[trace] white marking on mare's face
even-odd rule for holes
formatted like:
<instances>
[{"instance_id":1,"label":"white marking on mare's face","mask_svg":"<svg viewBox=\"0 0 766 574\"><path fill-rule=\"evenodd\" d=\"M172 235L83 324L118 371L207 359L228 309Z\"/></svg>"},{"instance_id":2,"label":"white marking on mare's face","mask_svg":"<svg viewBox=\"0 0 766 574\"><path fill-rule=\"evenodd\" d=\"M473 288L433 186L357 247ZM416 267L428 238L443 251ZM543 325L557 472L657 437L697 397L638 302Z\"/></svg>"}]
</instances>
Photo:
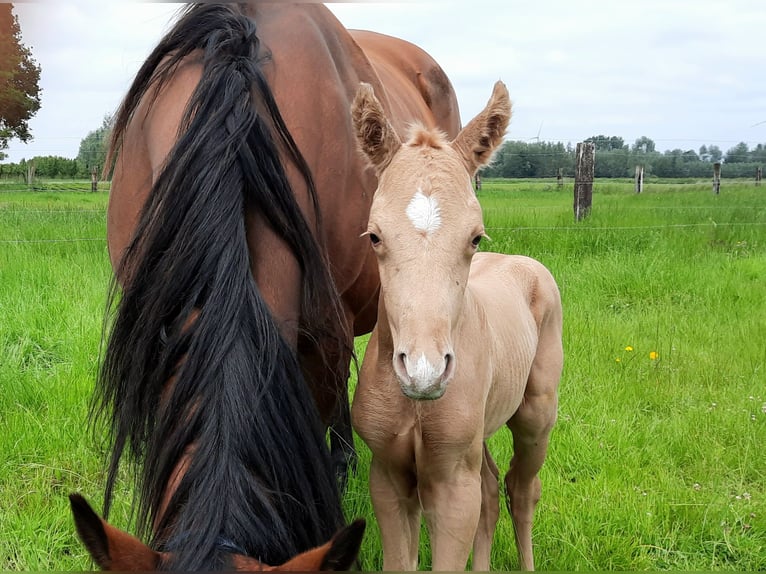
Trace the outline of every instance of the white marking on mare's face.
<instances>
[{"instance_id":1,"label":"white marking on mare's face","mask_svg":"<svg viewBox=\"0 0 766 574\"><path fill-rule=\"evenodd\" d=\"M415 228L428 234L435 232L441 225L441 219L440 210L436 198L432 196L427 196L423 194L422 189L418 188L418 190L411 200L405 212Z\"/></svg>"}]
</instances>

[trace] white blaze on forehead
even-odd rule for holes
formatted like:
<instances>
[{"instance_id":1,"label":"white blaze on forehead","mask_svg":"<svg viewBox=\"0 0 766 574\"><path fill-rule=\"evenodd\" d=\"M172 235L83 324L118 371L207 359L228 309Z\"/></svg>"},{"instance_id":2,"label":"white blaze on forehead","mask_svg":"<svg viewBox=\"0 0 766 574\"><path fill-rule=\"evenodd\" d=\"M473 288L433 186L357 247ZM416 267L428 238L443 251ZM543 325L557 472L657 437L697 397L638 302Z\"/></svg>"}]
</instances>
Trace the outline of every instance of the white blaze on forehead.
<instances>
[{"instance_id":1,"label":"white blaze on forehead","mask_svg":"<svg viewBox=\"0 0 766 574\"><path fill-rule=\"evenodd\" d=\"M423 231L429 234L437 230L441 224L440 208L435 197L424 195L420 187L411 200L406 210L406 214L416 229Z\"/></svg>"}]
</instances>

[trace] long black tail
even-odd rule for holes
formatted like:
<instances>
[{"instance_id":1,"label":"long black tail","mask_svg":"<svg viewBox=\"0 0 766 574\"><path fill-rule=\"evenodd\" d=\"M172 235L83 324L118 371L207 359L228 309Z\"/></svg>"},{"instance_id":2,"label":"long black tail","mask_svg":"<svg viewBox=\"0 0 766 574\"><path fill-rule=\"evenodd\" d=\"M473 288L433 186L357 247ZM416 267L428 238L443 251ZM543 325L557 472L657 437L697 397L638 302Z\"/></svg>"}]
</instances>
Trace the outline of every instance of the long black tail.
<instances>
[{"instance_id":1,"label":"long black tail","mask_svg":"<svg viewBox=\"0 0 766 574\"><path fill-rule=\"evenodd\" d=\"M118 303L98 384L94 414L108 419L113 441L105 498L105 513L109 507L121 456L126 447L137 466L139 533L145 534L157 517L167 485L182 455L189 455L189 465L156 531L155 545L172 550L178 560L169 566L178 570L216 568L216 539L225 538L267 563L279 564L295 553L327 541L344 519L320 420L293 350L282 337L251 275L244 217L245 209L257 209L290 247L304 274L303 312L313 316L316 329L327 329L331 316L317 311L333 304L331 315L341 308L325 261L295 199L279 157L278 148L286 149L303 173L317 205L310 174L286 128L260 68L255 23L234 5L200 4L188 9L143 65L117 116L112 145L118 150L124 130L143 95L169 78L178 62L196 50L202 51L204 71L190 102L178 140L153 187L134 238L121 262L129 278ZM196 308L201 312L191 328L183 327ZM342 332L330 335L341 342Z\"/></svg>"}]
</instances>

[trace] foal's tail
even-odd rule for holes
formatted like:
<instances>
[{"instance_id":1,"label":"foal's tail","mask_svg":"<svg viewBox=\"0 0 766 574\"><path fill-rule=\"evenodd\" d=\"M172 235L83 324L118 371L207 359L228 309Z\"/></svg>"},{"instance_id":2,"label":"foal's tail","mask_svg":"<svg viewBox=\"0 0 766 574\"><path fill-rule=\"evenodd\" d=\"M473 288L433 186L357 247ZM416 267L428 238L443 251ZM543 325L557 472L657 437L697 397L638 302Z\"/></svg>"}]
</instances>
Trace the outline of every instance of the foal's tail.
<instances>
[{"instance_id":1,"label":"foal's tail","mask_svg":"<svg viewBox=\"0 0 766 574\"><path fill-rule=\"evenodd\" d=\"M285 150L304 176L319 213L310 172L287 130L260 67L255 23L234 5L199 4L188 9L143 65L117 116L111 148L116 155L127 125L142 97L167 81L177 64L194 51L202 51L203 75L189 103L177 142L153 187L133 239L121 263L127 280L118 303L101 370L95 412L110 421L113 444L105 498L105 511L110 503L121 456L127 448L138 468L139 530L144 534L153 523L157 533L156 545L173 550L178 559L171 567L182 571L208 567L221 536L269 564L280 564L293 554L324 543L343 521L338 492L320 421L293 349L283 340L251 274L244 216L246 209L257 209L291 249L304 274L303 314L314 312L314 327L328 330L328 315L317 315L331 301L339 308L338 297L323 256L296 201L281 164L278 149ZM156 523L166 488L181 457L187 454L190 462L160 522ZM191 328L187 321L200 310Z\"/></svg>"}]
</instances>

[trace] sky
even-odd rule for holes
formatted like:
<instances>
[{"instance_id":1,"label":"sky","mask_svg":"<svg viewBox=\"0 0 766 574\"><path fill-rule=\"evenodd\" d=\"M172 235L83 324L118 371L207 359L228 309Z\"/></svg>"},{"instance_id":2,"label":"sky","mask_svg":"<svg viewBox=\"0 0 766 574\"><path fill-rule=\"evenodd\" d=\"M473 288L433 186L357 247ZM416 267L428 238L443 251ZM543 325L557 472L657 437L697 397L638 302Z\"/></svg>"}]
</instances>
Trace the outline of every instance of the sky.
<instances>
[{"instance_id":1,"label":"sky","mask_svg":"<svg viewBox=\"0 0 766 574\"><path fill-rule=\"evenodd\" d=\"M514 106L508 140L578 142L595 135L619 136L629 145L643 135L655 140L657 149L699 150L701 145L716 145L724 152L744 140L751 148L766 141L766 72L762 37L766 34L766 11L761 0L694 1L680 0L510 0L430 1L411 0L407 2L347 2L327 4L347 28L368 29L404 38L424 48L436 59L453 82L464 124L485 107L495 81L501 78L508 86ZM179 4L117 0L49 0L13 4L20 21L23 40L41 67L42 108L29 123L34 139L28 144L12 141L5 162L41 155L76 157L81 139L100 126L105 115L115 112L138 68L170 25Z\"/></svg>"}]
</instances>

